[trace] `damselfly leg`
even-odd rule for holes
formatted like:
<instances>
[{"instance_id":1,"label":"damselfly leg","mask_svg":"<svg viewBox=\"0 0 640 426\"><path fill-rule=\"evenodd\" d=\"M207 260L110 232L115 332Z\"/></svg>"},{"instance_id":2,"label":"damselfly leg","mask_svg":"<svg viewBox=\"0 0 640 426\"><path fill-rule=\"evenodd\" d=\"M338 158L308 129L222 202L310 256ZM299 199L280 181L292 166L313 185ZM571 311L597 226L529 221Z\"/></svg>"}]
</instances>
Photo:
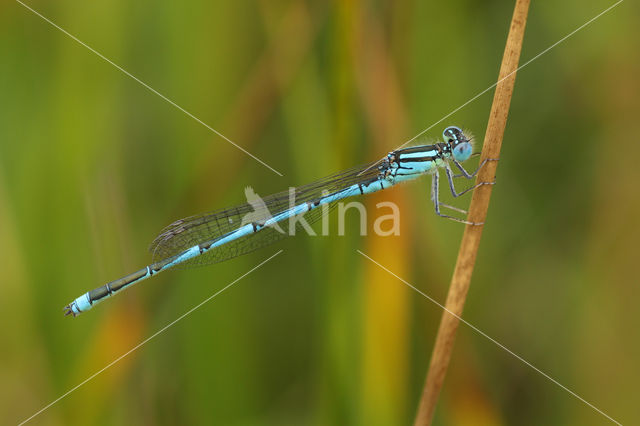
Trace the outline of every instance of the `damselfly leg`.
<instances>
[{"instance_id":1,"label":"damselfly leg","mask_svg":"<svg viewBox=\"0 0 640 426\"><path fill-rule=\"evenodd\" d=\"M439 199L439 173L436 171L432 176L431 199L434 204L436 214L441 217L447 218L454 221L470 225L482 225L484 222L472 222L451 216L440 212L440 207L445 207L459 212L464 214L468 213L466 211L440 202Z\"/></svg>"},{"instance_id":2,"label":"damselfly leg","mask_svg":"<svg viewBox=\"0 0 640 426\"><path fill-rule=\"evenodd\" d=\"M449 185L450 190L452 194L456 198L483 185L492 185L496 182L480 182L460 192L457 192L453 179L457 177L464 177L471 180L485 164L488 161L499 161L496 159L484 159L475 171L471 173L467 172L455 158L450 158L462 173L458 175L454 175L452 170L447 161L444 165L445 171ZM457 222L473 225L482 225L483 223L472 222L450 216L440 212L440 207L446 208L465 214L469 213L465 210L439 202L439 175L437 171L432 176L432 185L431 198L434 203L436 214L442 217L450 219Z\"/></svg>"},{"instance_id":3,"label":"damselfly leg","mask_svg":"<svg viewBox=\"0 0 640 426\"><path fill-rule=\"evenodd\" d=\"M488 158L482 161L478 166L475 171L471 173L467 172L460 162L459 162L454 158L450 158L456 166L462 173L457 175L453 175L453 177L464 177L470 179L474 177L485 164L489 161L499 161L499 159ZM480 155L479 153L476 155Z\"/></svg>"},{"instance_id":4,"label":"damselfly leg","mask_svg":"<svg viewBox=\"0 0 640 426\"><path fill-rule=\"evenodd\" d=\"M448 163L445 163L444 168L445 166L445 172L447 176L448 181L451 193L456 198L467 193L468 192L475 189L480 186L487 185L492 185L496 182L480 182L460 192L456 191L453 178L457 177L453 173ZM477 173L477 169L475 173L473 174ZM472 178L473 176L468 177Z\"/></svg>"}]
</instances>

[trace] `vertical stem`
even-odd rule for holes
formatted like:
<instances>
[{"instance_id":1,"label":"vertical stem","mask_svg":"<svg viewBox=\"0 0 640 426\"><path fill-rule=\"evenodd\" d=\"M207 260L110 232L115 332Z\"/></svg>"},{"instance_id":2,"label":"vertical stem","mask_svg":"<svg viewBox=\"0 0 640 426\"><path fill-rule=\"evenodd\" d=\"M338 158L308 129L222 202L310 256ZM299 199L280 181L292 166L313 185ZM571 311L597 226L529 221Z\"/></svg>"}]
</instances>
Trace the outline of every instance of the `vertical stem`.
<instances>
[{"instance_id":1,"label":"vertical stem","mask_svg":"<svg viewBox=\"0 0 640 426\"><path fill-rule=\"evenodd\" d=\"M463 309L471 278L482 233L483 226L466 225L450 287L432 355L429 369L415 422L415 426L431 424L437 401L448 367L459 322ZM530 0L517 0L504 53L485 137L480 161L489 158L499 158L502 140L515 81ZM493 185L484 185L474 191L469 210L468 220L474 222L484 222L488 208ZM489 160L480 171L477 178L477 182L490 182L494 180L497 162Z\"/></svg>"}]
</instances>

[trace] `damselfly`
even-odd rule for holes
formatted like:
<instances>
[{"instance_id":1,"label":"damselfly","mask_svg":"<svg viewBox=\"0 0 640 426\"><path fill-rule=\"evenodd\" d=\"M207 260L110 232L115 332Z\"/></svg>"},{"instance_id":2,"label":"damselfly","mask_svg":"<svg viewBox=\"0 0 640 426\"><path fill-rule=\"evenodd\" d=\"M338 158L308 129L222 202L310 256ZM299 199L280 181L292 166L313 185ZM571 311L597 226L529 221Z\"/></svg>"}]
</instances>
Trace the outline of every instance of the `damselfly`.
<instances>
[{"instance_id":1,"label":"damselfly","mask_svg":"<svg viewBox=\"0 0 640 426\"><path fill-rule=\"evenodd\" d=\"M258 202L251 202L227 209L181 219L166 227L152 243L153 263L138 271L88 292L71 302L65 309L65 314L76 316L116 293L158 273L179 265L185 266L209 264L224 261L268 245L287 235L281 228L287 229L290 222L301 216L310 224L318 220L337 202L348 197L379 191L426 174L432 175L431 197L436 213L440 216L471 225L479 225L442 213L439 208L443 207L462 213L466 211L439 202L439 166L444 168L452 194L457 197L477 187L491 182L481 182L461 192L456 192L453 179L457 177L472 179L487 160L483 161L473 173L468 173L460 164L472 155L473 138L456 126L446 127L443 133L444 142L397 149L378 161L333 175L304 186L266 197ZM454 176L450 163L462 173Z\"/></svg>"}]
</instances>

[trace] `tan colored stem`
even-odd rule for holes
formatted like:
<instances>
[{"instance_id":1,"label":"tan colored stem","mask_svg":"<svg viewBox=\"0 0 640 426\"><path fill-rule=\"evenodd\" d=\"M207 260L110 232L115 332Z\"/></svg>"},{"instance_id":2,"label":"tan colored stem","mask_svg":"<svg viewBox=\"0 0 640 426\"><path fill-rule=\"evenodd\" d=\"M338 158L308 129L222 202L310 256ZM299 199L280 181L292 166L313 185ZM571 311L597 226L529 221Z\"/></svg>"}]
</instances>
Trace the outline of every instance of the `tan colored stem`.
<instances>
[{"instance_id":1,"label":"tan colored stem","mask_svg":"<svg viewBox=\"0 0 640 426\"><path fill-rule=\"evenodd\" d=\"M431 424L436 405L449 363L459 322L467 295L482 233L483 226L466 225L445 306L435 343L428 372L415 423L418 426ZM517 0L504 53L485 137L480 161L487 159L499 158L502 141L515 81L530 0ZM476 223L485 221L493 185L479 186L474 192L469 210L468 220ZM477 182L494 182L497 162L489 160L478 174Z\"/></svg>"}]
</instances>

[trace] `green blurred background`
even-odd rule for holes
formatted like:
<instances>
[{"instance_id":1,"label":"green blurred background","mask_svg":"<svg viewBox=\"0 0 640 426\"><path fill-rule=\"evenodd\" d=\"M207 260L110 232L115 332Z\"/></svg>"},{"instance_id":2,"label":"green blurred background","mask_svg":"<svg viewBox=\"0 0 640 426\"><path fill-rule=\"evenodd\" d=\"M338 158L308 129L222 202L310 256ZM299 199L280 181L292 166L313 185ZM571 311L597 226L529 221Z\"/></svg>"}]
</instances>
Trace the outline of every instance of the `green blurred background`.
<instances>
[{"instance_id":1,"label":"green blurred background","mask_svg":"<svg viewBox=\"0 0 640 426\"><path fill-rule=\"evenodd\" d=\"M392 200L402 207L400 237L359 236L357 214L349 214L346 237L295 237L258 252L212 267L167 272L75 319L62 317L62 307L84 292L148 264L147 246L161 228L177 218L242 202L245 185L264 196L381 157L495 82L514 4L501 1L404 2L294 1L85 2L67 0L28 2L35 9L284 174L279 177L19 4L7 0L0 8L0 424L21 422L277 251L285 252L35 417L29 424L404 425L413 420L442 310L357 253L358 248L438 301L444 301L463 227L435 216L428 199L428 180L372 195L366 201L371 219L378 214L374 204ZM623 424L637 424L640 369L638 263L639 255L640 53L639 6L628 0L519 72L488 219L464 318ZM461 326L434 422L439 425L564 424L608 424L607 419L466 326ZM521 60L522 64L614 3L613 1L532 2ZM435 139L448 124L464 125L482 139L492 98L491 91L426 132Z\"/></svg>"}]
</instances>

